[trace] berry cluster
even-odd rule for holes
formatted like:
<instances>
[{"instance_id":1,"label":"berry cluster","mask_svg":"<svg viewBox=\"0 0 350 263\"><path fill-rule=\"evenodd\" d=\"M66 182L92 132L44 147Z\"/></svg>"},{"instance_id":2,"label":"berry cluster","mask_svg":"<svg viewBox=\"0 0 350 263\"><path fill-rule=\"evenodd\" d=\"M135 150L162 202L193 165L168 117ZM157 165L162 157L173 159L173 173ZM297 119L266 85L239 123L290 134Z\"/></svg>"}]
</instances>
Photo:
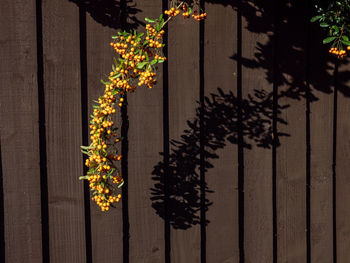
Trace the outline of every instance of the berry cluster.
<instances>
[{"instance_id":1,"label":"berry cluster","mask_svg":"<svg viewBox=\"0 0 350 263\"><path fill-rule=\"evenodd\" d=\"M180 5L176 7L172 7L171 9L167 10L165 10L165 14L171 17L176 16L181 13L180 8L181 8L183 12L182 15L185 18L189 18L191 14L194 19L198 21L205 19L207 15L207 13L200 13L199 15L197 11L195 11L192 13L193 9L194 8L190 7L187 3L181 3Z\"/></svg>"},{"instance_id":2,"label":"berry cluster","mask_svg":"<svg viewBox=\"0 0 350 263\"><path fill-rule=\"evenodd\" d=\"M90 122L91 136L90 138L92 142L90 146L86 147L81 147L86 151L82 151L90 157L86 160L85 165L90 168L85 179L89 180L89 186L93 192L93 196L92 199L100 206L102 211L108 211L111 204L119 201L122 195L113 193L111 190L116 182L117 180L120 185L123 181L121 174L117 172L117 168L114 161L119 161L122 156L120 155L115 147L110 147L121 140L117 135L117 128L113 127L112 115L116 113L116 110L114 106L117 100L116 97L117 94L122 94L121 90L116 87L121 84L119 80L118 83L114 82L105 85L105 90L104 95L99 97L98 101L98 105L95 105L91 121ZM121 105L124 99L120 96L119 103Z\"/></svg>"},{"instance_id":3,"label":"berry cluster","mask_svg":"<svg viewBox=\"0 0 350 263\"><path fill-rule=\"evenodd\" d=\"M83 152L88 155L85 164L89 169L88 174L80 179L87 179L93 195L92 200L96 202L100 207L102 211L108 211L113 203L119 202L121 198L121 194L116 193L117 189L123 184L123 178L117 167L115 162L121 160L122 155L118 153L117 144L121 139L118 135L112 116L116 113L116 105L122 107L125 100L124 97L127 92L133 92L137 86L144 86L151 89L156 82L156 72L155 64L163 62L166 58L160 53L159 49L163 47L162 36L165 32L158 25L158 30L149 24L146 27L147 30L145 38L142 34L123 32L118 32L119 36L112 37L116 40L110 43L119 56L108 77L108 81L104 82L105 88L104 95L99 97L98 104L93 106L94 108L92 118L90 122L91 146L82 146Z\"/></svg>"},{"instance_id":4,"label":"berry cluster","mask_svg":"<svg viewBox=\"0 0 350 263\"><path fill-rule=\"evenodd\" d=\"M189 18L190 16L190 14L188 8L186 4L183 4L182 7L183 13L182 14L184 18Z\"/></svg>"},{"instance_id":5,"label":"berry cluster","mask_svg":"<svg viewBox=\"0 0 350 263\"><path fill-rule=\"evenodd\" d=\"M170 17L165 22L162 15L154 20L147 18L146 33L128 32L118 32L118 36L113 36L114 41L110 43L119 56L112 68L114 69L109 73L107 82L101 81L105 86L104 94L98 98L97 104L93 106L94 110L91 116L90 127L91 142L90 146L81 146L82 152L88 156L84 164L90 169L85 176L79 178L89 180L89 186L92 192L92 200L95 201L102 211L108 211L113 204L119 202L121 198L121 194L116 192L123 184L123 178L117 167L117 161L122 160L122 155L118 153L117 144L123 139L118 134L113 117L116 113L116 105L123 107L124 100L126 92L132 92L139 86L143 86L152 89L156 82L156 65L165 61L166 57L161 54L161 49L164 45L162 41L165 32L162 28L172 17L177 16L180 12L181 5L184 12L184 17L188 17L193 10L189 6L180 4L180 5L165 12ZM205 17L206 13L200 15L201 19Z\"/></svg>"},{"instance_id":6,"label":"berry cluster","mask_svg":"<svg viewBox=\"0 0 350 263\"><path fill-rule=\"evenodd\" d=\"M192 16L195 20L200 21L206 18L207 14L207 13L198 14L194 13Z\"/></svg>"},{"instance_id":7,"label":"berry cluster","mask_svg":"<svg viewBox=\"0 0 350 263\"><path fill-rule=\"evenodd\" d=\"M180 10L173 7L169 10L165 10L164 12L166 15L173 16L178 16L176 15L180 14Z\"/></svg>"},{"instance_id":8,"label":"berry cluster","mask_svg":"<svg viewBox=\"0 0 350 263\"><path fill-rule=\"evenodd\" d=\"M345 57L347 53L346 54L346 50L342 49L339 49L335 47L332 47L329 51L329 53L336 55L337 57L341 59ZM349 47L348 45L347 50L350 50L350 46Z\"/></svg>"}]
</instances>

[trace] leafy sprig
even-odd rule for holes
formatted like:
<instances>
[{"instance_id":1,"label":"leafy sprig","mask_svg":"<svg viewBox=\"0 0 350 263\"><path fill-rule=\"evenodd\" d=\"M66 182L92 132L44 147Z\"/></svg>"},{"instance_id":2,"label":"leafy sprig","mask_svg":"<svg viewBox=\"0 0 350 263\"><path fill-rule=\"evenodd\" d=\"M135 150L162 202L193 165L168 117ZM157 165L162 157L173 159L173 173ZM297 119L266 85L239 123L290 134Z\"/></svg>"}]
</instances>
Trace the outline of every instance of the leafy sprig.
<instances>
[{"instance_id":1,"label":"leafy sprig","mask_svg":"<svg viewBox=\"0 0 350 263\"><path fill-rule=\"evenodd\" d=\"M343 58L346 54L346 50L350 50L350 43L349 39L350 33L350 0L339 0L337 1L332 1L325 5L315 5L317 13L317 16L312 17L311 22L319 22L320 27L327 31L327 37L323 39L323 44L331 45L329 52L335 55L339 58Z\"/></svg>"}]
</instances>

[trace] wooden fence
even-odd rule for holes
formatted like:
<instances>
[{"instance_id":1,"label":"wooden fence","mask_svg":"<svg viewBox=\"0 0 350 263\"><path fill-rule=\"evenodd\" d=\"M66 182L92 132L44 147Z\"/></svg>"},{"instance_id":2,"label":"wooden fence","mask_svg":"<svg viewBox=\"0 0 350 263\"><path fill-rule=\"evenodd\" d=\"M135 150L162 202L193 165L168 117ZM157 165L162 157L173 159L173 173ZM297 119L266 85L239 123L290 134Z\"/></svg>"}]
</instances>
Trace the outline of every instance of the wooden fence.
<instances>
[{"instance_id":1,"label":"wooden fence","mask_svg":"<svg viewBox=\"0 0 350 263\"><path fill-rule=\"evenodd\" d=\"M88 119L92 101L104 91L100 81L111 68L113 52L109 45L111 35L121 28L142 28L144 17L154 17L167 8L167 0L61 0L2 0L0 11L0 133L0 262L56 262L65 263L88 262L175 262L182 263L209 262L213 263L330 262L350 263L350 65L347 59L337 64L322 46L318 27L309 23L312 10L311 1L202 0L201 4L209 15L203 23L180 18L169 24L165 54L169 59L161 69L158 85L152 90L140 89L128 96L127 105L118 119L124 137L122 169L126 181L123 187L123 202L106 214L102 212L90 200L88 189L78 177L84 174L83 158L79 146L88 144Z\"/></svg>"}]
</instances>

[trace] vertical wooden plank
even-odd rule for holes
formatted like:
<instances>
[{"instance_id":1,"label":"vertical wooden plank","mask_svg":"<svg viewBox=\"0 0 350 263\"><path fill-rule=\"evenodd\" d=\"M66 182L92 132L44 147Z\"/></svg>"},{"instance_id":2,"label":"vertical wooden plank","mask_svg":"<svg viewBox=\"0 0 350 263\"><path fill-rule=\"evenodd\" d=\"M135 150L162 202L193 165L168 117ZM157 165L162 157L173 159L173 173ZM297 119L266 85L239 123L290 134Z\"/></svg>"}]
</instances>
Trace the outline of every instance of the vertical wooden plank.
<instances>
[{"instance_id":1,"label":"vertical wooden plank","mask_svg":"<svg viewBox=\"0 0 350 263\"><path fill-rule=\"evenodd\" d=\"M46 106L47 163L49 196L50 262L85 262L85 243L83 183L77 178L83 174L82 156L79 148L82 142L80 83L80 61L79 38L79 11L77 6L71 2L43 1L43 36L45 100Z\"/></svg>"},{"instance_id":2,"label":"vertical wooden plank","mask_svg":"<svg viewBox=\"0 0 350 263\"><path fill-rule=\"evenodd\" d=\"M209 190L214 193L208 193L206 197L212 204L208 207L207 216L207 262L239 262L238 237L238 198L237 187L238 170L237 143L228 139L237 137L237 103L236 99L237 69L236 61L232 60L232 55L237 53L237 12L232 8L213 3L205 6L208 16L205 21L204 80L205 97L210 101L205 104L204 113L205 137L204 150L216 156L206 155L206 161L214 167L207 169L206 178Z\"/></svg>"},{"instance_id":3,"label":"vertical wooden plank","mask_svg":"<svg viewBox=\"0 0 350 263\"><path fill-rule=\"evenodd\" d=\"M196 116L199 98L199 23L192 19L184 19L180 16L169 23L169 46L168 51L169 73L169 134L172 141L180 141L181 143L170 146L170 162L171 172L169 176L170 180L169 190L170 194L169 206L178 205L178 210L174 207L170 207L171 234L171 262L177 263L184 262L200 262L200 248L201 242L200 238L199 213L200 204L199 143L199 120ZM194 141L189 140L191 132L188 133L184 131L192 128L187 123L192 122L197 119L195 123L197 135L193 136Z\"/></svg>"},{"instance_id":4,"label":"vertical wooden plank","mask_svg":"<svg viewBox=\"0 0 350 263\"><path fill-rule=\"evenodd\" d=\"M310 128L311 160L310 173L311 181L310 204L311 220L310 224L311 238L311 262L318 263L325 262L333 262L333 230L332 191L332 165L333 139L333 96L332 92L334 67L329 60L330 56L319 42L320 37L315 37L317 31L313 29L310 34L310 40L309 59L308 64L310 75L311 92L310 97L311 102L310 107ZM313 26L318 27L318 25Z\"/></svg>"},{"instance_id":5,"label":"vertical wooden plank","mask_svg":"<svg viewBox=\"0 0 350 263\"><path fill-rule=\"evenodd\" d=\"M0 66L0 134L3 177L4 201L4 219L5 251L6 262L42 262L41 237L40 182L39 149L38 108L37 63L36 40L36 8L35 1L3 1L0 13L0 24L1 34L0 38L1 48L0 55L2 60Z\"/></svg>"},{"instance_id":6,"label":"vertical wooden plank","mask_svg":"<svg viewBox=\"0 0 350 263\"><path fill-rule=\"evenodd\" d=\"M164 221L157 215L152 207L152 203L150 199L150 189L155 186L152 177L152 172L156 164L164 158L158 154L163 150L163 126L162 110L163 106L162 101L162 72L158 71L157 76L158 84L151 90L144 88L139 88L132 94L128 95L128 107L129 129L128 135L129 145L128 165L129 205L130 239L130 262L164 262ZM145 1L138 0L133 2L143 12L136 15L137 19L143 22L145 17L158 17L162 11L162 2L159 0ZM139 27L140 32L146 29Z\"/></svg>"},{"instance_id":7,"label":"vertical wooden plank","mask_svg":"<svg viewBox=\"0 0 350 263\"><path fill-rule=\"evenodd\" d=\"M307 17L305 1L299 3L279 3L277 11L279 20L277 55L276 81L278 86L278 103L279 107L287 106L280 110L279 118L283 119L286 123L277 122L277 132L286 134L289 136L279 136L280 145L277 149L277 244L278 249L277 262L298 262L302 263L307 261L307 234L306 229L307 225L306 202L306 103L305 98L306 94L305 73L305 68L306 28L305 24L299 21L299 17Z\"/></svg>"},{"instance_id":8,"label":"vertical wooden plank","mask_svg":"<svg viewBox=\"0 0 350 263\"><path fill-rule=\"evenodd\" d=\"M244 247L245 262L273 262L273 221L272 178L273 174L272 159L272 136L273 85L266 72L271 72L273 68L272 57L272 40L271 23L273 22L272 1L268 1L263 4L264 11L261 11L260 7L251 3L242 4L242 12L243 16L242 23L242 90L243 100L242 104L243 118L243 131L244 139L247 144L244 150ZM260 15L257 19L250 17L248 11L252 8Z\"/></svg>"},{"instance_id":9,"label":"vertical wooden plank","mask_svg":"<svg viewBox=\"0 0 350 263\"><path fill-rule=\"evenodd\" d=\"M350 84L349 78L350 74L350 69L349 58L345 58L345 62L340 62L339 71L336 78L336 84L338 92L338 98L335 105L337 107L336 138L336 186L336 233L337 255L337 262L347 262L350 257L350 253L349 249L350 243L350 221L349 223L350 211L349 207L350 199L349 193L350 191L350 178L348 172L350 168L349 161L350 145L349 136L350 126L349 122L350 106L349 90Z\"/></svg>"},{"instance_id":10,"label":"vertical wooden plank","mask_svg":"<svg viewBox=\"0 0 350 263\"><path fill-rule=\"evenodd\" d=\"M88 10L87 17L87 45L88 97L89 117L92 113L93 109L92 107L93 101L103 94L104 90L104 85L99 81L102 79L106 80L106 77L112 69L113 57L118 57L109 44L111 41L111 36L121 29L117 23L111 24L111 27L104 26L98 21L108 21L112 19L108 17L103 12L99 15L95 14L95 9L90 7L88 3L84 8ZM92 243L92 262L123 262L122 221L122 202L118 203L115 209L111 209L107 212L102 212L95 202L91 202L91 221ZM115 120L116 125L120 128L122 122L119 113ZM117 19L119 14L115 14L115 19Z\"/></svg>"}]
</instances>

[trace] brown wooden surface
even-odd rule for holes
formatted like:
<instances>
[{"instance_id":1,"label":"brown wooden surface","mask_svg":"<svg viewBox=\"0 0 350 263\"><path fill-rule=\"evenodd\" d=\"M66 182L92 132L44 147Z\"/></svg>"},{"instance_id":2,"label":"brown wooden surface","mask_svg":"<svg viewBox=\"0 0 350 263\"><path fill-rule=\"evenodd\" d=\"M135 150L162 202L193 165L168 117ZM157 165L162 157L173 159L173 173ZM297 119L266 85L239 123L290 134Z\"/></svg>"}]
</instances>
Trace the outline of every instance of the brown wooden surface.
<instances>
[{"instance_id":1,"label":"brown wooden surface","mask_svg":"<svg viewBox=\"0 0 350 263\"><path fill-rule=\"evenodd\" d=\"M91 102L104 91L100 81L111 68L113 52L109 45L110 37L119 27L121 15L127 15L127 26L148 17L158 16L162 8L162 0L128 2L127 14L121 13L119 1L101 1L98 5L92 1L86 0L86 43L80 43L80 33L85 29L79 22L78 0L60 1L14 1L4 0L0 12L0 58L0 135L4 209L0 206L0 239L4 239L6 262L42 262L42 233L41 202L40 165L43 172L46 164L40 157L47 156L49 220L48 224L50 262L165 262L166 253L170 252L171 262L187 263L206 262L239 262L239 247L244 249L246 262L306 262L309 254L312 262L323 263L333 262L333 247L336 243L338 262L348 262L350 241L348 160L349 152L349 61L341 63L336 80L338 91L335 106L333 100L334 62L321 44L323 33L310 35L306 4L302 2L278 3L273 10L272 1L234 1L204 1L208 17L204 24L204 43L200 43L200 24L192 19L184 20L181 15L169 24L169 39L168 72L158 71L158 83L153 90L139 89L128 97L129 132L128 175L129 240L123 238L123 208L121 204L107 213L101 213L95 204L91 202L91 218L85 218L83 184L78 178L83 174L83 161L80 149L83 134L89 134L82 126L82 107L91 112ZM204 49L204 93L206 106L203 110L206 127L204 141L208 206L206 211L207 227L201 229L200 220L200 75L200 46ZM244 162L244 217L239 218L238 181L237 112L238 108L237 91L240 77L242 81L243 102ZM273 198L272 103L273 86L278 88L279 111L277 120L278 143L276 157L277 197ZM164 185L163 134L170 134L169 219L164 216ZM35 6L42 4L44 91L44 105L38 105L41 83L37 78L41 57L37 52L37 22L41 21ZM163 125L163 93L168 87L161 84L168 73L169 103L164 107L169 110L169 127ZM164 218L170 223L170 251L165 251L165 235ZM86 252L86 224L91 219L91 251ZM81 101L81 77L87 81L87 101ZM239 58L238 41L242 44L242 76L237 67ZM244 239L239 241L239 219L244 219ZM242 40L237 29L238 11L242 14ZM333 192L333 153L336 158L336 184ZM277 244L273 246L273 219L277 222L276 236ZM87 73L81 74L81 64L86 59ZM40 152L40 143L46 140L46 152ZM47 135L40 139L39 124ZM310 177L310 197L307 191L308 173ZM334 106L338 110L337 120L333 115ZM201 241L201 231L205 231L206 239ZM39 121L39 116L45 116L45 123ZM310 112L306 109L309 94ZM333 202L333 193L336 198L336 208ZM2 223L4 227L4 238L1 232ZM272 214L274 205L278 214ZM86 54L81 49L86 44ZM333 120L337 125L333 131Z\"/></svg>"},{"instance_id":2,"label":"brown wooden surface","mask_svg":"<svg viewBox=\"0 0 350 263\"><path fill-rule=\"evenodd\" d=\"M272 50L264 50L263 47L270 44L271 36L265 29L260 32L253 32L249 27L255 28L256 27L267 28L272 18L265 14L265 21L251 19L248 13L248 6L244 6L242 11L243 15L242 28L242 65L243 124L244 142L250 145L244 149L244 253L246 262L272 262L273 258L273 227L272 223L273 215L272 211L273 207L272 198L272 147L270 142L263 146L255 140L263 137L270 138L272 130L272 103L271 96L273 89L273 85L267 78L266 71L272 71L272 63L254 68L243 61L256 61L261 55L261 59L268 60L272 57ZM257 128L258 122L262 119L266 122L261 126L262 131L253 132ZM261 100L256 96L256 91L262 92L264 95ZM270 112L270 116L265 116L259 112L259 108L266 112ZM267 9L272 5L266 4ZM251 99L258 102L253 104Z\"/></svg>"},{"instance_id":3,"label":"brown wooden surface","mask_svg":"<svg viewBox=\"0 0 350 263\"><path fill-rule=\"evenodd\" d=\"M184 135L184 130L189 128L186 121L192 121L196 118L199 123L198 116L195 109L198 108L199 94L199 23L195 20L179 17L169 24L169 53L168 57L169 65L169 129L171 140L181 140L181 136ZM171 227L171 262L177 263L188 262L200 262L200 226L195 218L196 224L189 223L190 227L188 229ZM192 193L191 199L198 200L188 204L191 207L186 207L186 202L182 206L196 210L190 217L199 216L199 167L198 163L192 169L188 169L188 163L175 162L169 165L176 165L177 172L181 172L182 165L186 166L183 175L177 175L178 179L179 188L188 187L192 189L177 189L176 194L188 192ZM190 142L188 147L196 151L198 155L191 157L186 155L185 160L198 162L199 159L199 152L195 145L199 146L199 140ZM170 154L179 148L170 146ZM191 183L187 185L180 182L189 180L192 177ZM181 198L181 196L170 196L170 199L175 198ZM175 213L173 216L179 217L184 215ZM198 191L191 191L195 188ZM169 187L175 187L174 185Z\"/></svg>"},{"instance_id":4,"label":"brown wooden surface","mask_svg":"<svg viewBox=\"0 0 350 263\"><path fill-rule=\"evenodd\" d=\"M310 224L311 244L311 262L317 263L322 262L333 262L333 220L332 211L333 207L332 200L332 171L333 133L333 102L334 94L332 93L334 65L330 66L329 58L328 54L311 42L310 58L308 64L310 71L310 89L311 93L310 116L310 130L311 158L310 176L311 180L310 200L311 220ZM328 71L323 67L329 66Z\"/></svg>"},{"instance_id":5,"label":"brown wooden surface","mask_svg":"<svg viewBox=\"0 0 350 263\"><path fill-rule=\"evenodd\" d=\"M336 226L337 236L336 240L337 248L337 262L347 262L350 257L349 244L350 246L350 238L349 234L350 230L350 223L349 219L350 213L349 205L350 197L350 179L348 171L349 171L349 158L348 160L350 146L349 139L349 128L350 100L348 91L350 70L349 61L350 60L346 59L346 65L339 65L339 72L336 85L338 86L337 115L337 126L336 134L337 138L336 151Z\"/></svg>"},{"instance_id":6,"label":"brown wooden surface","mask_svg":"<svg viewBox=\"0 0 350 263\"><path fill-rule=\"evenodd\" d=\"M209 99L210 103L205 114L205 133L209 140L205 144L205 150L218 155L218 158L207 157L205 160L214 166L206 171L206 180L208 187L214 193L207 193L207 198L211 204L208 208L207 217L208 222L206 230L207 238L206 244L207 248L206 262L239 262L238 237L238 184L237 186L238 170L237 143L233 143L228 140L229 136L237 137L237 131L235 123L237 120L237 112L234 99L237 95L237 62L230 57L237 52L237 41L235 37L237 33L237 13L232 7L226 8L223 5L207 3L205 7L206 12L210 14L205 22L204 79L204 89L205 97ZM216 150L209 147L218 140L223 139L224 145ZM222 90L224 94L219 94L218 87ZM221 27L223 23L226 27ZM216 132L218 136L213 136Z\"/></svg>"},{"instance_id":7,"label":"brown wooden surface","mask_svg":"<svg viewBox=\"0 0 350 263\"><path fill-rule=\"evenodd\" d=\"M280 135L279 138L280 145L277 149L277 231L278 261L285 262L306 262L307 258L306 235L306 229L307 225L306 218L306 99L305 101L306 91L305 77L306 67L305 54L303 51L306 47L306 31L302 31L298 29L302 20L297 21L297 17L306 17L305 3L301 10L287 4L281 3L276 11L279 12L279 21L280 25L277 45L276 50L278 68L276 73L278 84L278 105L282 107L287 104L289 106L280 110L279 118L283 119L287 123L277 122L277 132L286 134L287 136ZM289 64L293 60L293 65ZM302 3L298 4L301 8Z\"/></svg>"},{"instance_id":8,"label":"brown wooden surface","mask_svg":"<svg viewBox=\"0 0 350 263\"><path fill-rule=\"evenodd\" d=\"M1 48L0 54L1 58L0 73L0 134L3 178L4 200L4 221L5 255L6 262L38 262L42 261L41 240L40 175L39 157L38 100L37 74L35 1L3 1L0 13L0 26L1 34L0 38Z\"/></svg>"},{"instance_id":9,"label":"brown wooden surface","mask_svg":"<svg viewBox=\"0 0 350 263\"><path fill-rule=\"evenodd\" d=\"M81 112L80 65L79 24L79 11L77 6L70 2L44 1L43 6L43 37L44 71L46 126L49 208L50 262L85 262L85 226L83 194L83 183L77 179L82 175L83 164L80 149L82 142Z\"/></svg>"},{"instance_id":10,"label":"brown wooden surface","mask_svg":"<svg viewBox=\"0 0 350 263\"><path fill-rule=\"evenodd\" d=\"M95 11L90 5L86 5L84 10L87 10L86 28L87 36L87 65L88 87L88 105L89 113L86 118L92 114L92 105L94 100L103 94L104 90L104 86L100 80L102 79L106 80L106 77L112 69L113 57L117 55L109 44L112 41L111 36L116 34L119 29L106 27L99 22L101 19L109 21L109 17L103 13L96 15ZM92 262L123 262L122 219L122 204L121 202L116 205L116 209L112 209L108 212L102 212L95 202L91 201L91 228L92 250ZM115 118L116 125L120 128L121 124L120 112L116 114L119 116ZM118 23L113 24L117 27Z\"/></svg>"},{"instance_id":11,"label":"brown wooden surface","mask_svg":"<svg viewBox=\"0 0 350 263\"><path fill-rule=\"evenodd\" d=\"M128 107L129 129L128 135L129 145L128 163L129 175L129 211L130 233L130 262L164 262L164 222L155 212L152 205L150 190L154 185L152 173L156 164L164 158L159 153L163 151L163 128L162 74L161 69L157 74L158 84L151 90L144 88L139 88L132 94L128 95ZM136 8L143 11L135 15L137 19L143 22L145 17L158 17L161 12L161 1L157 0L147 1L134 1Z\"/></svg>"}]
</instances>

